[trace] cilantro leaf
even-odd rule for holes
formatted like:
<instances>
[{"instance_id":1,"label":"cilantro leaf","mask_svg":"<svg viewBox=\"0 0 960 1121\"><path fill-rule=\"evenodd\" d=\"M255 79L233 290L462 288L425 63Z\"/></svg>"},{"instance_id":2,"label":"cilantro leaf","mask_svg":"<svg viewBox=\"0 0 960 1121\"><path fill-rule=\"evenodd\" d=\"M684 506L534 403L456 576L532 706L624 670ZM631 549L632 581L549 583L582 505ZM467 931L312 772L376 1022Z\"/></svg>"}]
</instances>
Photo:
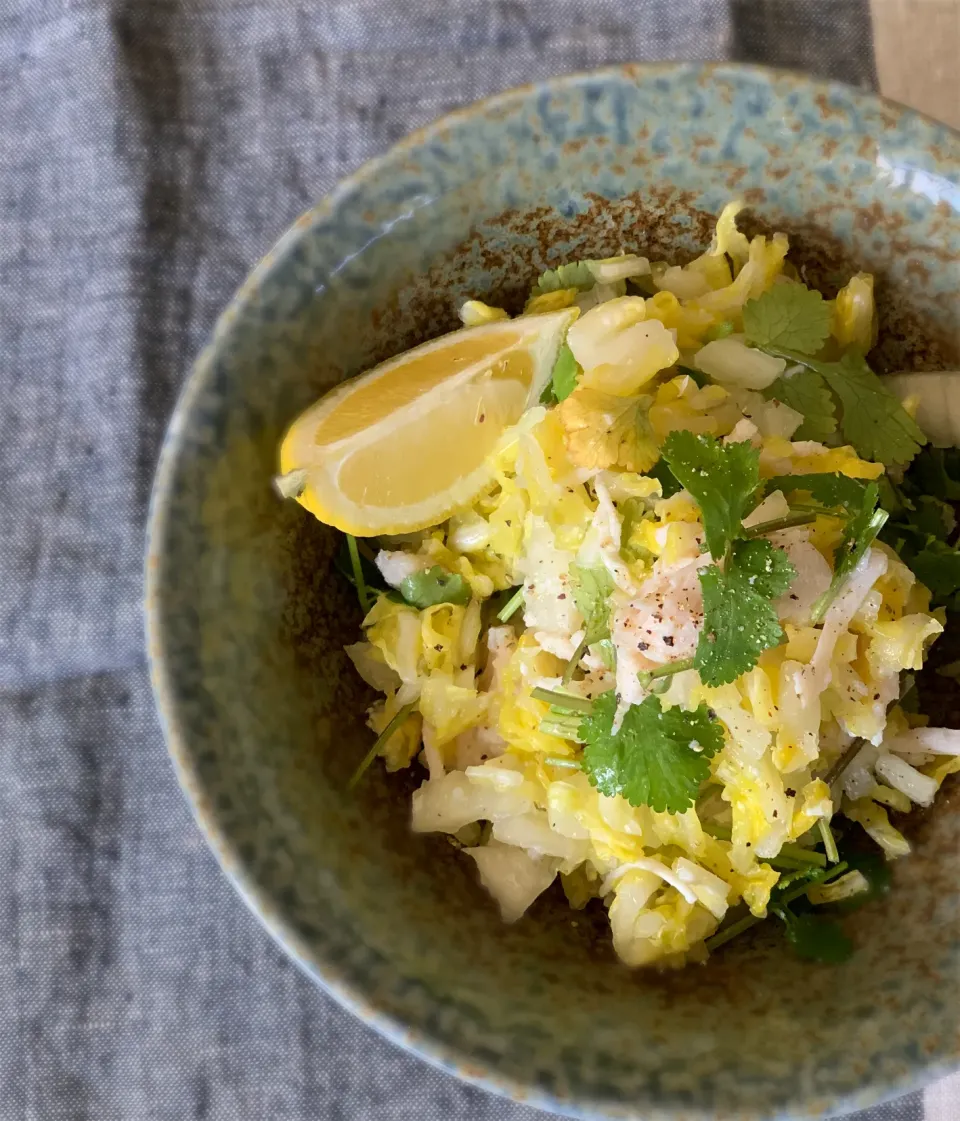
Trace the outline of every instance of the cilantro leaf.
<instances>
[{"instance_id":1,"label":"cilantro leaf","mask_svg":"<svg viewBox=\"0 0 960 1121\"><path fill-rule=\"evenodd\" d=\"M574 599L577 607L584 619L584 644L588 645L609 638L610 597L614 589L614 582L608 570L601 565L587 566L574 563L570 565Z\"/></svg>"},{"instance_id":2,"label":"cilantro leaf","mask_svg":"<svg viewBox=\"0 0 960 1121\"><path fill-rule=\"evenodd\" d=\"M946 449L927 447L917 457L911 465L910 470L904 481L904 489L912 493L929 496L952 502L960 501L960 449L954 448Z\"/></svg>"},{"instance_id":3,"label":"cilantro leaf","mask_svg":"<svg viewBox=\"0 0 960 1121\"><path fill-rule=\"evenodd\" d=\"M625 280L649 276L650 268L648 260L633 254L625 254L614 257L601 259L588 259L561 264L556 269L543 271L532 291L533 297L563 289L575 288L584 292L599 284L613 285L619 296L625 293Z\"/></svg>"},{"instance_id":4,"label":"cilantro leaf","mask_svg":"<svg viewBox=\"0 0 960 1121\"><path fill-rule=\"evenodd\" d=\"M960 553L955 549L933 538L927 545L913 556L909 563L910 567L921 582L929 588L935 601L944 603L960 590Z\"/></svg>"},{"instance_id":5,"label":"cilantro leaf","mask_svg":"<svg viewBox=\"0 0 960 1121\"><path fill-rule=\"evenodd\" d=\"M582 717L580 735L584 742L582 764L590 782L606 796L622 795L633 806L646 805L659 812L682 813L695 803L701 785L710 775L709 761L724 745L721 725L712 719L705 704L690 712L677 707L663 710L658 697L649 696L639 705L629 706L618 733L612 731L617 705L616 695L612 690L595 699L592 712Z\"/></svg>"},{"instance_id":6,"label":"cilantro leaf","mask_svg":"<svg viewBox=\"0 0 960 1121\"><path fill-rule=\"evenodd\" d=\"M846 914L887 895L891 887L892 879L889 863L878 852L860 851L848 851L846 847L843 852L843 859L850 869L859 871L868 882L868 890L840 901L829 904L831 912Z\"/></svg>"},{"instance_id":7,"label":"cilantro leaf","mask_svg":"<svg viewBox=\"0 0 960 1121\"><path fill-rule=\"evenodd\" d=\"M835 555L835 562L838 569L842 567L848 572L852 570L876 535L876 531L869 537L870 527L879 498L879 485L874 481L865 486L860 502L844 531L844 538Z\"/></svg>"},{"instance_id":8,"label":"cilantro leaf","mask_svg":"<svg viewBox=\"0 0 960 1121\"><path fill-rule=\"evenodd\" d=\"M891 517L880 536L898 552L903 560L930 589L933 602L954 609L960 606L957 597L960 592L960 556L956 534L956 517L951 503L960 499L960 449L939 449L927 447L917 456L899 485L884 480L891 501L883 503L891 510Z\"/></svg>"},{"instance_id":9,"label":"cilantro leaf","mask_svg":"<svg viewBox=\"0 0 960 1121\"><path fill-rule=\"evenodd\" d=\"M643 521L647 513L647 506L645 500L639 497L630 497L619 504L619 511L622 517L620 556L628 563L633 563L640 560L651 561L655 558L653 553L644 547L633 542L632 538L635 531Z\"/></svg>"},{"instance_id":10,"label":"cilantro leaf","mask_svg":"<svg viewBox=\"0 0 960 1121\"><path fill-rule=\"evenodd\" d=\"M713 341L725 338L734 333L736 329L734 323L729 320L724 320L707 329L704 336L706 341Z\"/></svg>"},{"instance_id":11,"label":"cilantro leaf","mask_svg":"<svg viewBox=\"0 0 960 1121\"><path fill-rule=\"evenodd\" d=\"M819 621L849 575L860 561L887 521L888 515L883 509L876 509L879 498L879 485L875 482L871 482L864 487L860 505L856 508L844 527L843 537L834 554L834 574L829 587L813 606L811 617L813 622Z\"/></svg>"},{"instance_id":12,"label":"cilantro leaf","mask_svg":"<svg viewBox=\"0 0 960 1121\"><path fill-rule=\"evenodd\" d=\"M731 575L751 590L762 596L773 599L785 594L798 573L783 550L777 548L764 538L735 543Z\"/></svg>"},{"instance_id":13,"label":"cilantro leaf","mask_svg":"<svg viewBox=\"0 0 960 1121\"><path fill-rule=\"evenodd\" d=\"M581 261L562 264L553 270L547 270L542 273L533 289L532 294L536 296L568 288L576 288L582 291L588 290L595 285L596 280L588 261Z\"/></svg>"},{"instance_id":14,"label":"cilantro leaf","mask_svg":"<svg viewBox=\"0 0 960 1121\"><path fill-rule=\"evenodd\" d=\"M673 474L665 460L661 457L647 473L649 477L656 478L661 484L661 493L663 498L668 498L680 491L683 487Z\"/></svg>"},{"instance_id":15,"label":"cilantro leaf","mask_svg":"<svg viewBox=\"0 0 960 1121\"><path fill-rule=\"evenodd\" d=\"M826 473L816 473L779 476L768 479L765 484L767 493L779 490L786 495L796 491L808 492L816 502L829 507L841 507L854 510L860 509L864 501L867 484L863 481L837 473Z\"/></svg>"},{"instance_id":16,"label":"cilantro leaf","mask_svg":"<svg viewBox=\"0 0 960 1121\"><path fill-rule=\"evenodd\" d=\"M722 557L728 544L741 534L743 517L759 483L759 452L748 442L725 444L710 436L698 435L686 430L670 432L663 446L663 456L675 477L695 498L701 509L708 549L715 559Z\"/></svg>"},{"instance_id":17,"label":"cilantro leaf","mask_svg":"<svg viewBox=\"0 0 960 1121\"><path fill-rule=\"evenodd\" d=\"M678 364L677 369L678 373L691 378L698 388L703 388L710 382L705 374L700 371L688 366Z\"/></svg>"},{"instance_id":18,"label":"cilantro leaf","mask_svg":"<svg viewBox=\"0 0 960 1121\"><path fill-rule=\"evenodd\" d=\"M811 355L820 350L830 335L831 321L831 310L819 292L799 284L777 284L755 299L748 300L743 309L743 326L747 342L760 348L783 347Z\"/></svg>"},{"instance_id":19,"label":"cilantro leaf","mask_svg":"<svg viewBox=\"0 0 960 1121\"><path fill-rule=\"evenodd\" d=\"M925 540L930 539L945 542L949 539L956 527L956 515L952 506L940 499L929 495L921 495L913 501L913 509L909 514L909 522L911 529Z\"/></svg>"},{"instance_id":20,"label":"cilantro leaf","mask_svg":"<svg viewBox=\"0 0 960 1121\"><path fill-rule=\"evenodd\" d=\"M815 605L812 612L814 620L820 619L846 578L860 560L887 520L885 511L875 511L879 497L879 484L875 482L868 483L836 473L823 473L776 477L767 481L767 488L771 491L779 489L785 493L803 491L825 506L842 507L851 514L844 529L843 538L834 555L835 572L829 588Z\"/></svg>"},{"instance_id":21,"label":"cilantro leaf","mask_svg":"<svg viewBox=\"0 0 960 1121\"><path fill-rule=\"evenodd\" d=\"M927 439L914 419L908 414L897 397L885 387L861 354L849 350L838 362L821 362L789 348L771 345L768 349L770 353L803 365L821 378L840 402L841 408L840 428L844 439L854 446L861 456L889 465L910 463ZM774 385L786 384L796 379L781 377ZM784 401L779 389L773 395Z\"/></svg>"},{"instance_id":22,"label":"cilantro leaf","mask_svg":"<svg viewBox=\"0 0 960 1121\"><path fill-rule=\"evenodd\" d=\"M404 578L399 587L400 592L407 603L421 610L434 605L445 603L464 605L470 602L471 590L469 585L462 575L449 573L439 566L434 566L428 571L416 572Z\"/></svg>"},{"instance_id":23,"label":"cilantro leaf","mask_svg":"<svg viewBox=\"0 0 960 1121\"><path fill-rule=\"evenodd\" d=\"M840 401L842 409L841 427L845 438L865 457L888 465L909 463L927 440L914 419L908 414L897 397L885 387L860 354L849 352L836 364L824 364L821 372Z\"/></svg>"},{"instance_id":24,"label":"cilantro leaf","mask_svg":"<svg viewBox=\"0 0 960 1121\"><path fill-rule=\"evenodd\" d=\"M797 955L804 959L825 964L840 964L848 960L854 952L853 943L835 921L810 912L794 915L787 907L775 909L776 914L784 921L786 938Z\"/></svg>"},{"instance_id":25,"label":"cilantro leaf","mask_svg":"<svg viewBox=\"0 0 960 1121\"><path fill-rule=\"evenodd\" d=\"M723 572L715 564L702 569L699 574L703 597L704 620L696 652L694 664L704 685L714 687L729 683L754 666L763 650L779 645L783 631L771 600L785 593L797 573L784 552L763 539L735 543L731 562Z\"/></svg>"},{"instance_id":26,"label":"cilantro leaf","mask_svg":"<svg viewBox=\"0 0 960 1121\"><path fill-rule=\"evenodd\" d=\"M558 402L565 400L575 389L581 370L569 346L564 342L560 348L553 370L550 384L554 399Z\"/></svg>"},{"instance_id":27,"label":"cilantro leaf","mask_svg":"<svg viewBox=\"0 0 960 1121\"><path fill-rule=\"evenodd\" d=\"M837 422L833 397L824 379L820 374L808 369L802 369L795 372L786 372L764 391L765 398L779 401L804 415L804 421L795 434L796 439L807 439L822 442L836 431Z\"/></svg>"}]
</instances>

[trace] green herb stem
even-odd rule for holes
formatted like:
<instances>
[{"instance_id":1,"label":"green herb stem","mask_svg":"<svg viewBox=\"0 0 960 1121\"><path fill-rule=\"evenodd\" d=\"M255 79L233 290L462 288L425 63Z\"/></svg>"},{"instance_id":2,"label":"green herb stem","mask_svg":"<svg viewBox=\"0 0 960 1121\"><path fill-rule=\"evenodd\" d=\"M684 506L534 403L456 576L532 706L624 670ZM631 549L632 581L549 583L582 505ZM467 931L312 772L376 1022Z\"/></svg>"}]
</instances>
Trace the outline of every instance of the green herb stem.
<instances>
[{"instance_id":1,"label":"green herb stem","mask_svg":"<svg viewBox=\"0 0 960 1121\"><path fill-rule=\"evenodd\" d=\"M828 609L846 582L856 564L851 562L851 567L845 572L837 570L828 588L815 602L810 612L811 623L815 625L821 622ZM877 508L855 542L858 555L854 554L857 564L889 519L887 511Z\"/></svg>"},{"instance_id":2,"label":"green herb stem","mask_svg":"<svg viewBox=\"0 0 960 1121\"><path fill-rule=\"evenodd\" d=\"M761 859L773 867L788 871L806 871L815 867L822 867L826 865L826 857L820 853L811 854L819 859L807 859L806 854L802 857L782 851L775 856Z\"/></svg>"},{"instance_id":3,"label":"green herb stem","mask_svg":"<svg viewBox=\"0 0 960 1121\"><path fill-rule=\"evenodd\" d=\"M347 785L347 791L354 789L366 771L389 740L416 708L416 700L401 707L378 736L364 758L351 777Z\"/></svg>"},{"instance_id":4,"label":"green herb stem","mask_svg":"<svg viewBox=\"0 0 960 1121\"><path fill-rule=\"evenodd\" d=\"M827 516L836 518L840 518L844 515L837 510L818 504L796 502L798 503L790 503L790 510L792 511L812 513L816 516Z\"/></svg>"},{"instance_id":5,"label":"green herb stem","mask_svg":"<svg viewBox=\"0 0 960 1121\"><path fill-rule=\"evenodd\" d=\"M839 863L839 854L834 836L829 824L825 818L820 818L818 822L818 826L824 846L827 859L830 863L835 864Z\"/></svg>"},{"instance_id":6,"label":"green herb stem","mask_svg":"<svg viewBox=\"0 0 960 1121\"><path fill-rule=\"evenodd\" d=\"M824 874L815 880L805 881L785 892L777 902L781 905L786 905L805 895L812 887L822 885L833 881L849 869L847 861L841 861Z\"/></svg>"},{"instance_id":7,"label":"green herb stem","mask_svg":"<svg viewBox=\"0 0 960 1121\"><path fill-rule=\"evenodd\" d=\"M590 700L563 692L538 687L531 690L531 696L535 699L549 704L559 709L574 713L591 713L594 704Z\"/></svg>"},{"instance_id":8,"label":"green herb stem","mask_svg":"<svg viewBox=\"0 0 960 1121\"><path fill-rule=\"evenodd\" d=\"M712 952L747 930L766 919L749 914L719 930L714 936L705 940L706 948ZM804 895L813 887L832 881L848 869L847 862L841 862L814 882L806 881L785 892L777 902L776 907L781 908Z\"/></svg>"},{"instance_id":9,"label":"green herb stem","mask_svg":"<svg viewBox=\"0 0 960 1121\"><path fill-rule=\"evenodd\" d=\"M369 612L371 604L363 574L357 538L347 533L346 538L354 580L360 605L365 616Z\"/></svg>"},{"instance_id":10,"label":"green herb stem","mask_svg":"<svg viewBox=\"0 0 960 1121\"><path fill-rule=\"evenodd\" d=\"M794 527L801 526L813 523L818 515L818 512L811 510L793 510L789 514L762 522L750 527L744 527L744 537L751 539L761 537L767 534Z\"/></svg>"},{"instance_id":11,"label":"green herb stem","mask_svg":"<svg viewBox=\"0 0 960 1121\"><path fill-rule=\"evenodd\" d=\"M580 743L579 736L580 718L573 716L551 716L543 718L538 729L545 734Z\"/></svg>"},{"instance_id":12,"label":"green herb stem","mask_svg":"<svg viewBox=\"0 0 960 1121\"><path fill-rule=\"evenodd\" d=\"M544 759L545 764L560 768L574 770L578 770L582 769L580 762L576 760L562 757L545 756Z\"/></svg>"},{"instance_id":13,"label":"green herb stem","mask_svg":"<svg viewBox=\"0 0 960 1121\"><path fill-rule=\"evenodd\" d=\"M702 823L703 831L716 839L728 841L732 840L732 831L731 827L720 824L710 823Z\"/></svg>"},{"instance_id":14,"label":"green herb stem","mask_svg":"<svg viewBox=\"0 0 960 1121\"><path fill-rule=\"evenodd\" d=\"M576 669L589 646L588 638L586 633L565 668L562 678L562 684L567 685L571 680Z\"/></svg>"},{"instance_id":15,"label":"green herb stem","mask_svg":"<svg viewBox=\"0 0 960 1121\"><path fill-rule=\"evenodd\" d=\"M694 658L690 657L658 667L654 670L647 672L642 671L637 674L638 680L643 688L648 689L655 680L666 677L694 668Z\"/></svg>"},{"instance_id":16,"label":"green herb stem","mask_svg":"<svg viewBox=\"0 0 960 1121\"><path fill-rule=\"evenodd\" d=\"M813 867L825 867L828 859L821 853L815 850L788 843L782 846L778 856L771 858L759 858L772 865L780 861L790 865L790 870L799 870ZM732 840L732 831L730 826L712 823L702 824L703 831L716 839L728 841Z\"/></svg>"},{"instance_id":17,"label":"green herb stem","mask_svg":"<svg viewBox=\"0 0 960 1121\"><path fill-rule=\"evenodd\" d=\"M827 862L826 856L818 851L791 844L784 844L781 849L779 854L805 865L810 866L825 867Z\"/></svg>"},{"instance_id":18,"label":"green herb stem","mask_svg":"<svg viewBox=\"0 0 960 1121\"><path fill-rule=\"evenodd\" d=\"M834 763L823 777L824 782L829 788L839 778L866 744L866 740L858 737L852 742Z\"/></svg>"},{"instance_id":19,"label":"green herb stem","mask_svg":"<svg viewBox=\"0 0 960 1121\"><path fill-rule=\"evenodd\" d=\"M524 589L522 585L511 597L497 615L497 619L502 623L508 622L512 617L521 607L524 601Z\"/></svg>"},{"instance_id":20,"label":"green herb stem","mask_svg":"<svg viewBox=\"0 0 960 1121\"><path fill-rule=\"evenodd\" d=\"M363 539L357 538L357 547L360 555L372 563L375 563L376 557L376 553Z\"/></svg>"},{"instance_id":21,"label":"green herb stem","mask_svg":"<svg viewBox=\"0 0 960 1121\"><path fill-rule=\"evenodd\" d=\"M749 914L720 930L711 937L705 940L705 946L712 952L764 920L753 915Z\"/></svg>"}]
</instances>

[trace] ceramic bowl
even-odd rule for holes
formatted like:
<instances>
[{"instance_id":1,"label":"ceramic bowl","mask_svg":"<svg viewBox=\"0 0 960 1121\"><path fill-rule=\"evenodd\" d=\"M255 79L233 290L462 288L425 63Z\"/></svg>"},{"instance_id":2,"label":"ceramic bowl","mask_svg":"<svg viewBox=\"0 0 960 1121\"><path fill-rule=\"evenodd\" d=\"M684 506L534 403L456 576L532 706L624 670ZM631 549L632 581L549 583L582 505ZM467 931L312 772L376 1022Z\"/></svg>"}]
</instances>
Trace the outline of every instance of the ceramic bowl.
<instances>
[{"instance_id":1,"label":"ceramic bowl","mask_svg":"<svg viewBox=\"0 0 960 1121\"><path fill-rule=\"evenodd\" d=\"M270 489L280 434L297 412L344 377L457 324L456 309L470 295L515 307L539 270L569 258L635 249L654 258L687 259L707 245L714 217L732 196L751 204L754 224L788 230L807 278L829 292L858 267L877 273L883 336L875 357L880 368L948 368L960 362L960 135L866 93L789 74L735 66L622 66L514 90L442 119L364 167L295 224L237 293L192 372L170 427L154 492L148 559L149 650L157 701L176 770L207 839L242 895L290 955L343 1005L416 1054L492 1090L579 1118L642 1117L647 1121L821 1116L902 1092L958 1063L960 824L949 798L913 830L916 853L895 867L895 891L849 921L859 952L842 968L802 964L765 932L738 942L704 966L666 975L627 971L612 957L604 914L574 913L549 893L515 926L503 926L468 865L441 836L412 836L408 822L412 776L388 778L375 766L357 792L345 793L346 779L371 740L362 716L369 697L340 648L357 636L357 602L330 566L336 536Z\"/></svg>"}]
</instances>

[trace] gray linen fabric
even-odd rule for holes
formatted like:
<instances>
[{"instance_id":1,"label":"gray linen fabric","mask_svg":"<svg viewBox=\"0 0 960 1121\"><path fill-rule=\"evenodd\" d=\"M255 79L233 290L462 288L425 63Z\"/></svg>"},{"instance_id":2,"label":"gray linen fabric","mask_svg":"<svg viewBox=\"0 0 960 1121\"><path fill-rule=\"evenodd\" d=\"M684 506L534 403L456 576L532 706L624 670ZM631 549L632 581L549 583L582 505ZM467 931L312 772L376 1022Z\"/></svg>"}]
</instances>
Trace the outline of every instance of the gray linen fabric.
<instances>
[{"instance_id":1,"label":"gray linen fabric","mask_svg":"<svg viewBox=\"0 0 960 1121\"><path fill-rule=\"evenodd\" d=\"M343 1012L284 959L226 884L201 842L167 763L146 679L140 609L142 532L154 462L176 392L218 311L253 263L291 221L346 173L411 129L458 104L537 77L629 59L736 57L797 66L868 85L874 80L867 0L557 0L553 3L464 0L0 0L0 753L0 1120L5 1121L362 1121L531 1121L543 1115L466 1087L390 1046ZM871 1115L875 1121L920 1121L918 1096Z\"/></svg>"}]
</instances>

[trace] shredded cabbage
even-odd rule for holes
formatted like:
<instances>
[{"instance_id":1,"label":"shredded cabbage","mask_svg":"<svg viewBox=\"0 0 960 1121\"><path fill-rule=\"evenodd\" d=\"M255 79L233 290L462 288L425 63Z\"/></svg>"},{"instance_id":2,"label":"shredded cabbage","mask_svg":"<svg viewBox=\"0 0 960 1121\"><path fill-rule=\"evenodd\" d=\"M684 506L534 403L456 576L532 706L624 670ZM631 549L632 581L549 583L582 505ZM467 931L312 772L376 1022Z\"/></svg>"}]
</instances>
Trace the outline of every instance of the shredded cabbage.
<instances>
[{"instance_id":1,"label":"shredded cabbage","mask_svg":"<svg viewBox=\"0 0 960 1121\"><path fill-rule=\"evenodd\" d=\"M571 908L606 906L615 950L627 965L669 967L705 958L704 942L739 904L762 919L784 870L799 867L823 828L840 815L864 829L890 860L909 853L909 843L887 815L932 803L946 775L960 771L960 731L929 727L897 706L903 673L919 669L944 623L930 608L930 593L889 546L874 542L839 589L821 621L813 610L831 585L848 514L829 506L803 511L795 493L760 488L743 513L744 533L760 531L796 570L787 591L771 602L784 636L737 679L714 689L704 686L693 663L703 626L702 569L715 561L706 551L705 512L663 467L662 444L678 429L757 449L760 479L821 472L866 481L882 477L884 465L861 459L853 448L795 439L804 413L765 396L788 363L744 342L743 305L777 285L797 284L784 234L748 238L737 227L738 202L723 209L710 250L683 266L634 255L565 263L543 275L523 310L527 317L574 305L581 309L565 340L579 367L576 384L555 407L530 407L488 460L490 486L441 525L383 544L375 563L387 587L403 590L405 577L439 568L444 577L459 577L460 596L419 610L394 593L377 595L363 623L363 638L345 648L361 679L384 696L369 709L368 725L379 734L411 704L415 709L379 748L388 771L418 765L430 775L412 795L413 830L448 833L465 850L506 921L513 922L558 878ZM559 690L581 705L615 689L618 717L656 692L662 713L706 708L723 733L695 802L673 815L599 790L584 771L580 712L551 706L549 695ZM877 335L872 276L857 274L829 306L831 333L823 353L869 349ZM847 900L870 886L857 870L808 892L815 905ZM501 308L470 299L459 312L468 327L509 318ZM838 775L830 772L858 738L864 741ZM789 524L775 533L763 526L780 518ZM609 625L588 633L604 612ZM595 573L586 594L583 571Z\"/></svg>"}]
</instances>

